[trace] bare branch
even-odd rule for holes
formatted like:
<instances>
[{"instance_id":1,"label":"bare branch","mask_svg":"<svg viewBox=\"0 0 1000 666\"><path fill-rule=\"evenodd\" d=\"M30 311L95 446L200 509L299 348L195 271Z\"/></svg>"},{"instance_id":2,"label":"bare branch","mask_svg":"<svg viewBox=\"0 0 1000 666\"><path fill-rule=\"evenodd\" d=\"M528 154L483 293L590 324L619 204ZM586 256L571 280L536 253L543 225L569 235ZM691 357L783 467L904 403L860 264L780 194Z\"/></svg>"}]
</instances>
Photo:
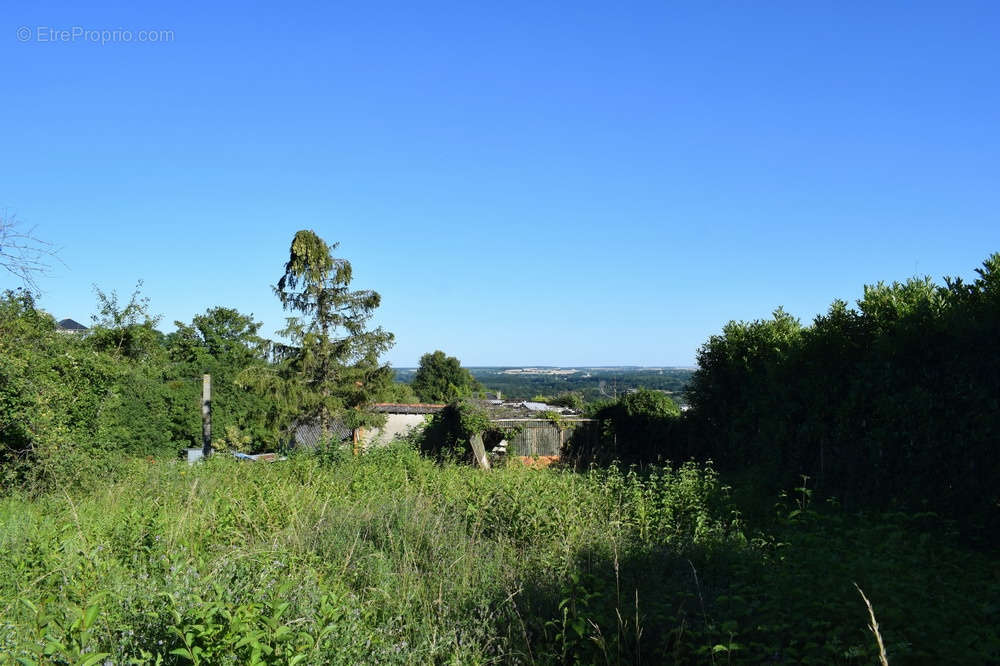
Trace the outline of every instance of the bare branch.
<instances>
[{"instance_id":1,"label":"bare branch","mask_svg":"<svg viewBox=\"0 0 1000 666\"><path fill-rule=\"evenodd\" d=\"M34 235L35 228L23 229L19 221L5 210L0 212L0 266L18 278L26 287L35 292L39 291L36 278L50 270L50 260L57 259L58 248L46 241L41 240Z\"/></svg>"}]
</instances>

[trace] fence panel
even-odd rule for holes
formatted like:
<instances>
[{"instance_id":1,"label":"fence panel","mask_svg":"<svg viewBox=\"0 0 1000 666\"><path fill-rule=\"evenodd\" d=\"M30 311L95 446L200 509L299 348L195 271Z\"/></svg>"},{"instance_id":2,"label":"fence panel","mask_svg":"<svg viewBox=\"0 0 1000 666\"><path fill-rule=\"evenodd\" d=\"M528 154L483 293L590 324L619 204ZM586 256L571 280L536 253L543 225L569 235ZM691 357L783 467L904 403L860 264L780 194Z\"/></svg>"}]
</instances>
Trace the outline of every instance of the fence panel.
<instances>
[{"instance_id":1,"label":"fence panel","mask_svg":"<svg viewBox=\"0 0 1000 666\"><path fill-rule=\"evenodd\" d=\"M560 456L564 447L572 441L576 444L581 438L587 441L597 437L599 431L598 422L592 419L561 419L558 424L548 419L497 419L492 422L505 427L516 427L518 432L508 439L507 454L515 456Z\"/></svg>"}]
</instances>

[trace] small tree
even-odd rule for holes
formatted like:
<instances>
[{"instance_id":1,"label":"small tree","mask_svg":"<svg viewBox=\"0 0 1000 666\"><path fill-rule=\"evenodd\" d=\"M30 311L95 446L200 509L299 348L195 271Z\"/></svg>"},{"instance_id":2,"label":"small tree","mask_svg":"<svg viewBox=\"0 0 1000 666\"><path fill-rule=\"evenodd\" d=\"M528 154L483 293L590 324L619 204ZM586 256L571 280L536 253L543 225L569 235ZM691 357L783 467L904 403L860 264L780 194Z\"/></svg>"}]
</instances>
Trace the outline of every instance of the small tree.
<instances>
[{"instance_id":1,"label":"small tree","mask_svg":"<svg viewBox=\"0 0 1000 666\"><path fill-rule=\"evenodd\" d=\"M225 307L212 307L203 314L194 316L190 325L175 320L176 331L168 335L166 342L173 360L192 362L200 360L207 370L212 365L202 358L209 357L215 362L240 369L255 360L263 361L268 359L270 342L257 335L262 323L253 321L253 315L245 315L234 309Z\"/></svg>"},{"instance_id":2,"label":"small tree","mask_svg":"<svg viewBox=\"0 0 1000 666\"><path fill-rule=\"evenodd\" d=\"M244 375L263 374L269 371L270 343L258 335L261 323L235 309L224 307L213 307L192 318L190 325L176 320L176 331L166 336L165 343L171 362L165 371L169 393L173 437L179 441L186 441L192 446L201 446L202 430L201 418L194 406L199 403L201 395L200 374L212 374L212 410L213 430L225 434L226 443L230 448L238 441L243 450L254 452L275 447L281 442L270 418L274 397L257 390L249 390L240 381Z\"/></svg>"},{"instance_id":3,"label":"small tree","mask_svg":"<svg viewBox=\"0 0 1000 666\"><path fill-rule=\"evenodd\" d=\"M550 404L563 407L577 411L582 411L585 407L585 402L583 396L578 392L564 392L547 401Z\"/></svg>"},{"instance_id":4,"label":"small tree","mask_svg":"<svg viewBox=\"0 0 1000 666\"><path fill-rule=\"evenodd\" d=\"M310 229L296 232L290 247L289 259L274 291L285 309L302 314L287 318L287 327L278 333L288 338L290 345L275 344L275 350L281 365L281 373L288 382L288 408L294 412L292 417L317 417L324 433L329 433L332 418L337 414L351 427L377 422L377 416L361 408L375 400L393 380L393 373L388 364L379 364L379 357L393 344L393 335L379 327L369 329L368 324L380 302L380 294L371 290L348 290L353 275L350 262L332 255L338 244L329 245Z\"/></svg>"},{"instance_id":5,"label":"small tree","mask_svg":"<svg viewBox=\"0 0 1000 666\"><path fill-rule=\"evenodd\" d=\"M477 392L483 388L467 369L461 367L460 361L455 357L446 356L442 350L422 355L412 386L418 397L425 402L450 402L460 398L467 397Z\"/></svg>"},{"instance_id":6,"label":"small tree","mask_svg":"<svg viewBox=\"0 0 1000 666\"><path fill-rule=\"evenodd\" d=\"M122 305L115 289L108 295L95 284L93 287L98 299L98 313L91 316L93 326L88 340L96 349L110 353L116 358L135 360L147 359L159 351L161 334L155 328L160 320L160 316L151 314L149 308L149 298L141 296L142 280L139 280L128 302Z\"/></svg>"}]
</instances>

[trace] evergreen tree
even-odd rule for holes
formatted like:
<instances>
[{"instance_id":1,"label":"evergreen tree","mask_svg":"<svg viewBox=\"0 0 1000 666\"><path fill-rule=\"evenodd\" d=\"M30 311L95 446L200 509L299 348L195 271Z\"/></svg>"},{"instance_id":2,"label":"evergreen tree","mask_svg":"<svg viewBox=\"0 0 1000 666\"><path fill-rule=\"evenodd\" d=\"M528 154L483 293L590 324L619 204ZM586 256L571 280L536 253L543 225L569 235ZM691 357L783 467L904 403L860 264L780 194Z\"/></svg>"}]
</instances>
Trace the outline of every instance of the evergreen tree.
<instances>
[{"instance_id":1,"label":"evergreen tree","mask_svg":"<svg viewBox=\"0 0 1000 666\"><path fill-rule=\"evenodd\" d=\"M380 302L380 294L371 290L349 290L353 272L350 262L332 255L338 244L329 245L312 230L301 230L294 235L285 269L274 290L285 309L300 314L287 318L287 327L280 332L291 344L275 344L280 373L286 381L286 393L292 418L311 417L318 419L323 431L328 432L333 417L340 417L349 428L377 423L378 417L364 409L388 388L394 378L389 364L379 364L379 358L393 344L393 335L379 327L371 329L367 326Z\"/></svg>"}]
</instances>

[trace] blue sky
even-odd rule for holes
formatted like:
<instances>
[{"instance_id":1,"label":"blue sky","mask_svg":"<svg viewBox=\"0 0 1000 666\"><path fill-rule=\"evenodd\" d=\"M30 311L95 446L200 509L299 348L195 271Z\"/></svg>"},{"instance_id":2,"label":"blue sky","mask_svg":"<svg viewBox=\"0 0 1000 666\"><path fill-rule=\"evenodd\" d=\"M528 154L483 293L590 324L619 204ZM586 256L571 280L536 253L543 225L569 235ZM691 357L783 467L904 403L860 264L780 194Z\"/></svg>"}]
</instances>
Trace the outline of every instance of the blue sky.
<instances>
[{"instance_id":1,"label":"blue sky","mask_svg":"<svg viewBox=\"0 0 1000 666\"><path fill-rule=\"evenodd\" d=\"M40 280L44 309L88 323L95 306L92 284L126 295L139 278L166 330L217 304L255 314L267 335L281 327L284 315L269 288L279 278L294 231L311 227L353 262L357 288L375 288L384 298L376 319L398 338L387 358L396 366L413 365L422 353L441 348L469 365L691 365L698 346L730 320L766 317L778 304L807 322L836 298L857 299L864 283L923 275L967 275L1000 247L1000 6L993 2L311 3L259 9L248 3L41 3L9 3L0 21L0 70L6 95L1 107L0 207L61 249L62 263ZM81 37L59 42L55 30L132 31L133 42ZM172 30L170 41L137 42L139 30ZM0 274L0 287L17 286L12 276Z\"/></svg>"}]
</instances>

